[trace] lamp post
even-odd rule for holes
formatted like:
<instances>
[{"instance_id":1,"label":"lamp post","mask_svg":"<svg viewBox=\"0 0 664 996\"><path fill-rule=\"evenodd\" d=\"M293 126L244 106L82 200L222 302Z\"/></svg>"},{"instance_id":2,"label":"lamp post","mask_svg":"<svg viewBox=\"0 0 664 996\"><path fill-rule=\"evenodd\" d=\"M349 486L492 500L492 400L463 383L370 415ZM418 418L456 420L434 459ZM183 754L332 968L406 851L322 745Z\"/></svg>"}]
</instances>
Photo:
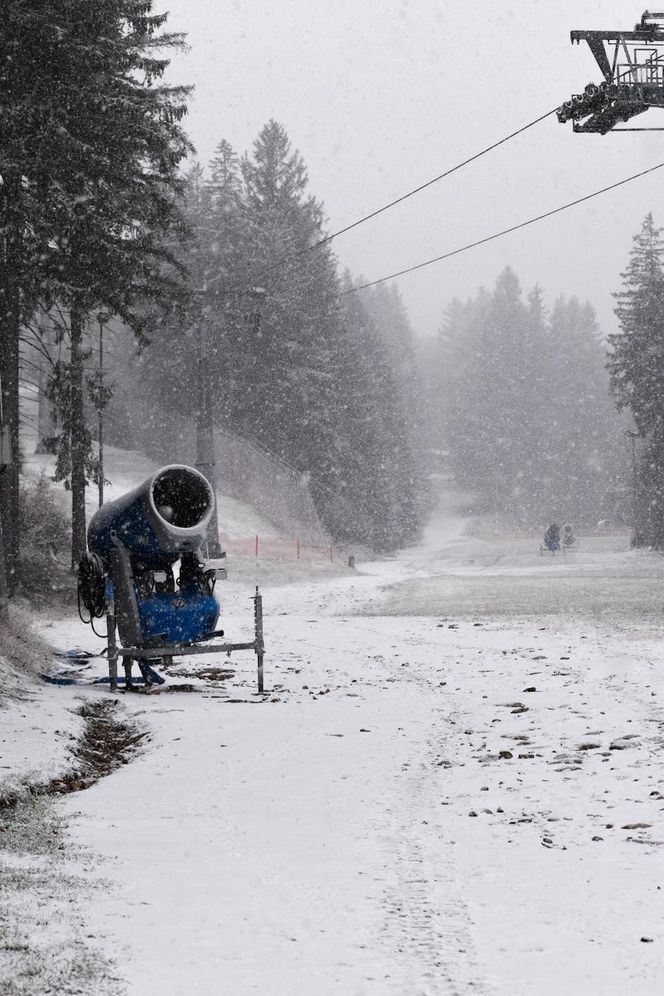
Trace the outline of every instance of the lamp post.
<instances>
[{"instance_id":1,"label":"lamp post","mask_svg":"<svg viewBox=\"0 0 664 996\"><path fill-rule=\"evenodd\" d=\"M101 402L101 396L103 389L103 340L104 322L106 317L102 312L97 316L99 327L99 364L98 368L100 399L98 414L98 503L100 508L104 502L104 462L103 439L103 406Z\"/></svg>"}]
</instances>

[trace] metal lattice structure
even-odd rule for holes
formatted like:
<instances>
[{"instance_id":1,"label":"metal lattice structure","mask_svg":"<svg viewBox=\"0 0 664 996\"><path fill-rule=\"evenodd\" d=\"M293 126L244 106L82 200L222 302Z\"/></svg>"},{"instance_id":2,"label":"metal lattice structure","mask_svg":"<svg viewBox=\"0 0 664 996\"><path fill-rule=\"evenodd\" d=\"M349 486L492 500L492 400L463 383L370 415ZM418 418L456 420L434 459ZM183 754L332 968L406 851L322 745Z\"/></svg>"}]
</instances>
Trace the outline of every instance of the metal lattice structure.
<instances>
[{"instance_id":1,"label":"metal lattice structure","mask_svg":"<svg viewBox=\"0 0 664 996\"><path fill-rule=\"evenodd\" d=\"M605 79L601 83L588 83L583 93L574 95L557 110L558 122L563 123L572 120L574 132L604 134L610 131L663 130L662 127L615 128L651 108L664 108L664 23L664 12L645 11L633 31L597 31L573 30L570 35L572 43L586 41Z\"/></svg>"}]
</instances>

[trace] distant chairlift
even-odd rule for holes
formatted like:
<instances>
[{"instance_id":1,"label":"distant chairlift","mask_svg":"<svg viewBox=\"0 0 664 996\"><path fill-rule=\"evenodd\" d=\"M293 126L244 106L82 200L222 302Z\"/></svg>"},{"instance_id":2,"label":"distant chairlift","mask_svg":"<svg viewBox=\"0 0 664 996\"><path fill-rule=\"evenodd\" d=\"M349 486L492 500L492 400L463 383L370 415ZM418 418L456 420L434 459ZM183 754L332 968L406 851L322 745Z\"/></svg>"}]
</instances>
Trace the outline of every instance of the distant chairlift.
<instances>
[{"instance_id":1,"label":"distant chairlift","mask_svg":"<svg viewBox=\"0 0 664 996\"><path fill-rule=\"evenodd\" d=\"M541 556L547 553L554 555L559 552L566 553L578 547L579 545L579 540L570 524L563 525L562 534L560 528L556 523L552 523L546 530L544 536L543 541L539 548Z\"/></svg>"},{"instance_id":2,"label":"distant chairlift","mask_svg":"<svg viewBox=\"0 0 664 996\"><path fill-rule=\"evenodd\" d=\"M578 547L579 545L579 540L570 524L563 525L563 529L561 543L562 552L565 553Z\"/></svg>"},{"instance_id":3,"label":"distant chairlift","mask_svg":"<svg viewBox=\"0 0 664 996\"><path fill-rule=\"evenodd\" d=\"M540 554L550 553L554 555L561 551L561 537L560 528L557 523L553 523L547 527L544 535L543 542L540 546Z\"/></svg>"},{"instance_id":4,"label":"distant chairlift","mask_svg":"<svg viewBox=\"0 0 664 996\"><path fill-rule=\"evenodd\" d=\"M604 77L603 82L587 84L583 93L574 95L556 110L558 121L562 123L572 120L574 132L605 134L610 131L635 131L664 130L664 127L616 128L617 124L624 123L653 107L664 108L664 30L659 22L664 20L664 12L645 12L633 31L595 31L573 30L570 35L572 43L586 41Z\"/></svg>"}]
</instances>

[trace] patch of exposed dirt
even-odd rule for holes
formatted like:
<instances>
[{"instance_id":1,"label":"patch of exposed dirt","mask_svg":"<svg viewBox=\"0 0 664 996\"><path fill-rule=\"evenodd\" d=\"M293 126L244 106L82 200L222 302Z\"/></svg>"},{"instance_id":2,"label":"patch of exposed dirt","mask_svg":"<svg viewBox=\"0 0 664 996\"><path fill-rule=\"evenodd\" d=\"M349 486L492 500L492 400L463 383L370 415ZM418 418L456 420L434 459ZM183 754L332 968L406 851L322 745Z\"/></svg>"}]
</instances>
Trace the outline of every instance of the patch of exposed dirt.
<instances>
[{"instance_id":1,"label":"patch of exposed dirt","mask_svg":"<svg viewBox=\"0 0 664 996\"><path fill-rule=\"evenodd\" d=\"M197 678L208 681L222 681L235 677L235 670L230 669L217 666L202 666L198 668L184 668L176 666L162 664L162 668L169 676L180 677Z\"/></svg>"},{"instance_id":2,"label":"patch of exposed dirt","mask_svg":"<svg viewBox=\"0 0 664 996\"><path fill-rule=\"evenodd\" d=\"M0 993L10 996L43 996L47 993L62 996L89 993L99 996L125 996L126 987L114 958L107 955L107 939L93 934L85 922L83 900L104 885L82 874L69 874L65 860L72 855L64 820L52 803L55 796L84 789L132 759L148 734L127 719L121 704L111 698L84 702L76 712L84 720L81 735L73 742L71 770L42 784L27 784L0 798Z\"/></svg>"},{"instance_id":3,"label":"patch of exposed dirt","mask_svg":"<svg viewBox=\"0 0 664 996\"><path fill-rule=\"evenodd\" d=\"M139 730L137 726L124 718L119 703L111 699L85 702L76 712L85 720L84 730L71 750L76 766L63 774L44 783L31 784L22 791L13 791L0 796L0 811L15 807L26 795L34 797L65 794L85 789L131 760L140 744L148 737L148 732Z\"/></svg>"}]
</instances>

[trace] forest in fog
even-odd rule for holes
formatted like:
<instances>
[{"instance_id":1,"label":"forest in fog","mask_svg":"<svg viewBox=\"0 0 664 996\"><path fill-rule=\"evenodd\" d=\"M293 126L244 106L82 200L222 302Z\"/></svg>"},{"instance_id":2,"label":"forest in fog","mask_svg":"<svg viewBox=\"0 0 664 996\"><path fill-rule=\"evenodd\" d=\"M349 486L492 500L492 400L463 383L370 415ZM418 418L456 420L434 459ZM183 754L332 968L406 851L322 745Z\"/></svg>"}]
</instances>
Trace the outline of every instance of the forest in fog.
<instances>
[{"instance_id":1,"label":"forest in fog","mask_svg":"<svg viewBox=\"0 0 664 996\"><path fill-rule=\"evenodd\" d=\"M555 520L590 525L603 518L629 520L629 496L627 492L627 441L622 431L629 423L619 415L609 390L606 349L591 304L560 295L547 309L543 291L538 285L525 295L516 274L508 266L497 278L492 290L480 289L472 300L450 302L436 342L422 347L428 359L428 406L431 434L458 486L478 495L484 508L525 527L537 527Z\"/></svg>"},{"instance_id":2,"label":"forest in fog","mask_svg":"<svg viewBox=\"0 0 664 996\"><path fill-rule=\"evenodd\" d=\"M430 504L426 475L425 437L420 408L421 393L414 336L397 290L380 287L353 294L350 274L341 272L329 246L312 247L325 238L322 205L308 192L306 167L281 126L272 120L263 128L250 153L241 157L223 140L206 170L196 164L186 178L183 204L190 237L182 258L194 288L184 303L168 312L155 311L146 344L137 358L132 338L115 333L115 390L109 413L109 442L127 441L163 459L173 458L174 444L198 418L202 391L208 386L214 421L274 456L304 479L325 529L338 541L361 543L378 550L394 549L416 539Z\"/></svg>"}]
</instances>

